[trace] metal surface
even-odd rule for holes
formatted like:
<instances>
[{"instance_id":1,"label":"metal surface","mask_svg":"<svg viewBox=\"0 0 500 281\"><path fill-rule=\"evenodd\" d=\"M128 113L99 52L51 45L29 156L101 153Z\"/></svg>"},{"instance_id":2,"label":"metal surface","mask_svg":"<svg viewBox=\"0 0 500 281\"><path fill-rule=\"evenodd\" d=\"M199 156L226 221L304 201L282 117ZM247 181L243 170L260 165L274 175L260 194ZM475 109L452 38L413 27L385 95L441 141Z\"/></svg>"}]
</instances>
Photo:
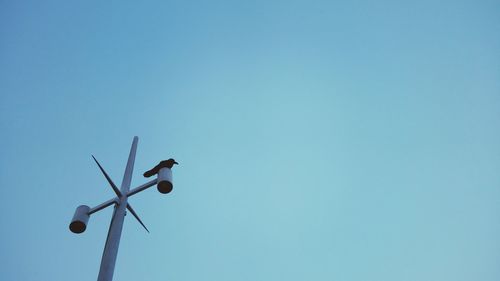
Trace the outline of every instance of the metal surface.
<instances>
[{"instance_id":1,"label":"metal surface","mask_svg":"<svg viewBox=\"0 0 500 281\"><path fill-rule=\"evenodd\" d=\"M100 269L98 277L98 281L112 281L114 271L123 224L127 206L127 196L121 196L118 203L115 207L103 253ZM138 140L138 137L134 137L121 187L121 194L127 194L129 190L131 182Z\"/></svg>"},{"instance_id":2,"label":"metal surface","mask_svg":"<svg viewBox=\"0 0 500 281\"><path fill-rule=\"evenodd\" d=\"M122 195L119 189L118 188L111 179L103 168L94 156L92 155L93 158L96 163L105 177L108 182L117 196L121 197ZM134 154L134 158L135 160L135 156ZM134 140L135 142L135 137ZM132 167L133 169L133 166Z\"/></svg>"},{"instance_id":3,"label":"metal surface","mask_svg":"<svg viewBox=\"0 0 500 281\"><path fill-rule=\"evenodd\" d=\"M97 206L93 208L92 208L88 211L88 215L90 215L107 207L111 205L116 204L120 201L119 200L118 198L114 198L109 200L105 202L104 202Z\"/></svg>"},{"instance_id":4,"label":"metal surface","mask_svg":"<svg viewBox=\"0 0 500 281\"><path fill-rule=\"evenodd\" d=\"M157 179L154 179L147 183L133 189L128 192L127 195L129 197L144 190L145 190L150 187L156 185L157 181Z\"/></svg>"},{"instance_id":5,"label":"metal surface","mask_svg":"<svg viewBox=\"0 0 500 281\"><path fill-rule=\"evenodd\" d=\"M135 211L131 206L130 204L127 204L127 210L130 211L130 212L143 227L149 234L149 230L148 229L139 217Z\"/></svg>"},{"instance_id":6,"label":"metal surface","mask_svg":"<svg viewBox=\"0 0 500 281\"><path fill-rule=\"evenodd\" d=\"M172 172L170 168L161 168L158 173L158 181L157 188L160 193L166 194L172 191L173 187Z\"/></svg>"},{"instance_id":7,"label":"metal surface","mask_svg":"<svg viewBox=\"0 0 500 281\"><path fill-rule=\"evenodd\" d=\"M72 232L75 233L83 233L85 230L89 219L89 215L88 213L90 209L91 208L85 205L80 205L80 206L76 208L75 213L69 227Z\"/></svg>"}]
</instances>

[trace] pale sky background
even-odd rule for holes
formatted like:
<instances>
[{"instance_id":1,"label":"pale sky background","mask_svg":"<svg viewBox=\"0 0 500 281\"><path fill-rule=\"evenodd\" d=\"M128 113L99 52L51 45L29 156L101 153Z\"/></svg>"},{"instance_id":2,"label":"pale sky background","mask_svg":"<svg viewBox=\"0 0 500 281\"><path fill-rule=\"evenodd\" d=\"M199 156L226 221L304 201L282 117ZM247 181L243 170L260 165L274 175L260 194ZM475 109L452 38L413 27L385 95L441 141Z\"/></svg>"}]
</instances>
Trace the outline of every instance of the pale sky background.
<instances>
[{"instance_id":1,"label":"pale sky background","mask_svg":"<svg viewBox=\"0 0 500 281\"><path fill-rule=\"evenodd\" d=\"M94 153L118 185L121 181L133 135L140 138L132 186L143 184L142 173L163 159L174 157L181 164L174 169L175 191L164 196L153 188L129 199L151 231L148 235L130 215L126 217L114 280L223 281L500 281L500 1L35 1L1 0L0 5L0 281L39 281L96 280L112 209L92 215L86 232L78 236L68 231L68 224L78 204L96 205L114 195L90 157Z\"/></svg>"}]
</instances>

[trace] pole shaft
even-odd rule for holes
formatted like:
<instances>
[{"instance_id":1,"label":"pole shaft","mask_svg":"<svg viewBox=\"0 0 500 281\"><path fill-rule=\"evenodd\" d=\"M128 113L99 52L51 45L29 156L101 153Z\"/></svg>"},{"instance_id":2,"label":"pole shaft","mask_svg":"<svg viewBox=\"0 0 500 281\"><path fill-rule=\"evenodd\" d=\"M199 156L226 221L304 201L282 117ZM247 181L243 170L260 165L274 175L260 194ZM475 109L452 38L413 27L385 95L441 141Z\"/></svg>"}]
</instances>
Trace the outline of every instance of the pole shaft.
<instances>
[{"instance_id":1,"label":"pole shaft","mask_svg":"<svg viewBox=\"0 0 500 281\"><path fill-rule=\"evenodd\" d=\"M134 137L127 164L124 175L121 187L122 195L119 199L119 203L115 207L104 249L101 261L100 272L99 270L98 281L112 281L121 235L127 204L128 195L127 194L130 188L136 153L138 140L138 136Z\"/></svg>"}]
</instances>

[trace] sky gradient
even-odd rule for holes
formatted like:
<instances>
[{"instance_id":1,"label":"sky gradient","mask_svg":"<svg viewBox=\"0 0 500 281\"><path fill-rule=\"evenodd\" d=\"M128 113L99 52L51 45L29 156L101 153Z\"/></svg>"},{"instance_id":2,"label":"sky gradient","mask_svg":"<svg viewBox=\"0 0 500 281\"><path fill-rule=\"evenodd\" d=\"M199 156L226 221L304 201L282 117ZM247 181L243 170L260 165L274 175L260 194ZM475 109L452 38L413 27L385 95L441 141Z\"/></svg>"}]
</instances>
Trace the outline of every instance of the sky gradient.
<instances>
[{"instance_id":1,"label":"sky gradient","mask_svg":"<svg viewBox=\"0 0 500 281\"><path fill-rule=\"evenodd\" d=\"M0 1L0 224L0 281L96 280L112 209L93 214L85 234L75 235L67 227L77 205L94 206L114 196L90 155L94 154L118 185L121 181L132 139L140 136L132 187L145 183L141 173L171 156L181 164L174 168L174 192L164 196L153 188L129 199L151 232L147 234L131 216L126 217L113 280L222 281L332 281L500 281L500 35L499 1L425 1L90 1Z\"/></svg>"}]
</instances>

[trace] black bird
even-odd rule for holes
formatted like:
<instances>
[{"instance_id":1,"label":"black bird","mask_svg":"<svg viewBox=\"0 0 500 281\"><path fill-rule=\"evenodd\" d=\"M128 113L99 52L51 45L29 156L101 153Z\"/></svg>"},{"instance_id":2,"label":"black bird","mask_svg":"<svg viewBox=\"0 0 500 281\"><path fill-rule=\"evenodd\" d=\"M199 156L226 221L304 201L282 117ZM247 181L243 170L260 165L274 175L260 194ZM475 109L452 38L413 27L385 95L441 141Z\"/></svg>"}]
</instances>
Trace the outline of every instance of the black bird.
<instances>
[{"instance_id":1,"label":"black bird","mask_svg":"<svg viewBox=\"0 0 500 281\"><path fill-rule=\"evenodd\" d=\"M170 169L174 166L172 165L178 164L174 159L170 158L171 159L161 161L160 163L150 170L145 172L143 175L145 177L150 177L158 173L161 168L165 168L165 167Z\"/></svg>"}]
</instances>

